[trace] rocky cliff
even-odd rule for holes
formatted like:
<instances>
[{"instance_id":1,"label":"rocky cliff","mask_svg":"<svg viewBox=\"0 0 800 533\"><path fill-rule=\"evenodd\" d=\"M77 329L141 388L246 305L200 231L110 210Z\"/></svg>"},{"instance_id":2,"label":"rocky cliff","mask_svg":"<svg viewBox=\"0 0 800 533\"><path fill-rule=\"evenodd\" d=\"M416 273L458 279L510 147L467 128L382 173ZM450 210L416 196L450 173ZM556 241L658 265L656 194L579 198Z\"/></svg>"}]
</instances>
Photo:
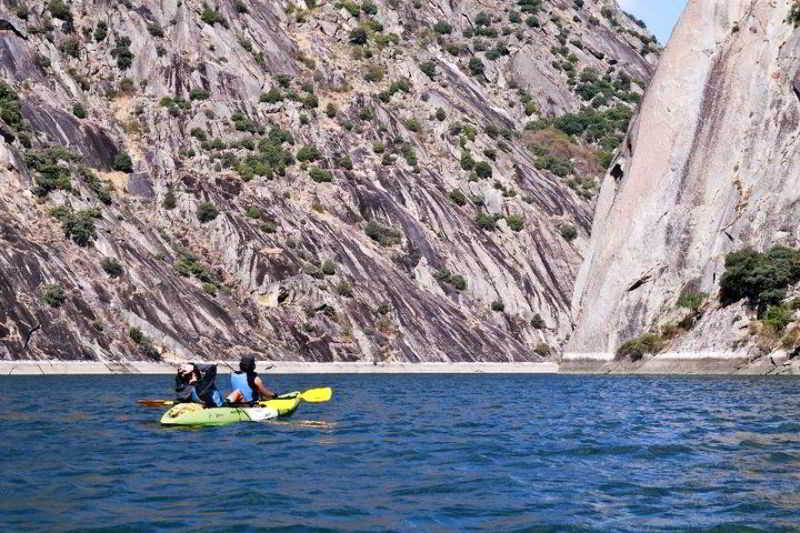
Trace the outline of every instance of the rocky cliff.
<instances>
[{"instance_id":1,"label":"rocky cliff","mask_svg":"<svg viewBox=\"0 0 800 533\"><path fill-rule=\"evenodd\" d=\"M557 349L572 329L569 304L589 225L598 179L621 140L658 56L653 38L612 2L552 1L308 1L301 3L238 0L204 3L199 0L0 0L0 359L138 359L231 358L253 350L273 359L396 361L538 360Z\"/></svg>"},{"instance_id":2,"label":"rocky cliff","mask_svg":"<svg viewBox=\"0 0 800 533\"><path fill-rule=\"evenodd\" d=\"M660 358L733 358L730 368L770 355L792 356L798 346L791 287L797 262L794 249L798 246L800 205L798 157L800 126L800 65L797 55L800 39L796 24L797 2L754 0L718 1L690 0L659 64L623 151L601 187L588 253L577 282L574 300L577 327L567 349L569 358L594 357L650 360L654 368ZM730 252L750 249L742 255L729 256Z\"/></svg>"}]
</instances>

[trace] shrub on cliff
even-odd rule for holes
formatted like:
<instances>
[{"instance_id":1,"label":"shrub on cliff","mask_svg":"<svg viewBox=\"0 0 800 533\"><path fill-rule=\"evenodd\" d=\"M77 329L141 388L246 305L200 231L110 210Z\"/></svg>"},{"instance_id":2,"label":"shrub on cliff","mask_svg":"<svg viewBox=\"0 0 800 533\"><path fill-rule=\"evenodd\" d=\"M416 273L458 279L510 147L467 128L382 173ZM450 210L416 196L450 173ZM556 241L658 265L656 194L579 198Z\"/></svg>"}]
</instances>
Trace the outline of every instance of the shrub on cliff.
<instances>
[{"instance_id":1,"label":"shrub on cliff","mask_svg":"<svg viewBox=\"0 0 800 533\"><path fill-rule=\"evenodd\" d=\"M483 75L485 67L482 61L477 57L472 57L468 64L469 69L472 75L475 76Z\"/></svg>"},{"instance_id":2,"label":"shrub on cliff","mask_svg":"<svg viewBox=\"0 0 800 533\"><path fill-rule=\"evenodd\" d=\"M792 23L796 28L800 23L800 0L794 0L793 5L791 6L787 21Z\"/></svg>"},{"instance_id":3,"label":"shrub on cliff","mask_svg":"<svg viewBox=\"0 0 800 533\"><path fill-rule=\"evenodd\" d=\"M326 182L330 182L333 180L333 176L331 172L327 170L316 167L311 167L309 171L309 175L313 181L319 183Z\"/></svg>"},{"instance_id":4,"label":"shrub on cliff","mask_svg":"<svg viewBox=\"0 0 800 533\"><path fill-rule=\"evenodd\" d=\"M124 36L117 39L115 48L111 49L111 55L116 58L118 67L122 70L126 70L131 66L134 56L134 55L129 48L131 44L130 38Z\"/></svg>"},{"instance_id":5,"label":"shrub on cliff","mask_svg":"<svg viewBox=\"0 0 800 533\"><path fill-rule=\"evenodd\" d=\"M103 41L107 37L108 31L108 27L106 22L101 21L96 25L93 35L95 41L99 42Z\"/></svg>"},{"instance_id":6,"label":"shrub on cliff","mask_svg":"<svg viewBox=\"0 0 800 533\"><path fill-rule=\"evenodd\" d=\"M127 152L121 151L115 155L113 160L112 167L114 170L128 173L132 172L133 168L133 163L131 158Z\"/></svg>"},{"instance_id":7,"label":"shrub on cliff","mask_svg":"<svg viewBox=\"0 0 800 533\"><path fill-rule=\"evenodd\" d=\"M678 306L689 309L696 313L708 297L708 293L693 291L687 291L681 294L677 302Z\"/></svg>"},{"instance_id":8,"label":"shrub on cliff","mask_svg":"<svg viewBox=\"0 0 800 533\"><path fill-rule=\"evenodd\" d=\"M66 237L70 239L80 246L85 247L92 243L96 237L96 231L94 223L94 219L102 217L100 211L95 208L91 208L73 212L63 217L62 222L63 229Z\"/></svg>"},{"instance_id":9,"label":"shrub on cliff","mask_svg":"<svg viewBox=\"0 0 800 533\"><path fill-rule=\"evenodd\" d=\"M201 223L205 223L214 220L218 216L219 212L215 205L212 203L207 201L199 204L196 211L197 217Z\"/></svg>"},{"instance_id":10,"label":"shrub on cliff","mask_svg":"<svg viewBox=\"0 0 800 533\"><path fill-rule=\"evenodd\" d=\"M207 24L212 25L218 23L227 28L228 26L227 21L217 8L213 9L206 5L201 15L201 20Z\"/></svg>"},{"instance_id":11,"label":"shrub on cliff","mask_svg":"<svg viewBox=\"0 0 800 533\"><path fill-rule=\"evenodd\" d=\"M382 246L389 247L400 243L402 239L402 233L391 228L382 225L373 220L366 225L365 232L368 237L377 242Z\"/></svg>"},{"instance_id":12,"label":"shrub on cliff","mask_svg":"<svg viewBox=\"0 0 800 533\"><path fill-rule=\"evenodd\" d=\"M567 225L562 225L559 229L560 233L563 238L569 242L573 241L578 235L577 230L574 225L565 224Z\"/></svg>"},{"instance_id":13,"label":"shrub on cliff","mask_svg":"<svg viewBox=\"0 0 800 533\"><path fill-rule=\"evenodd\" d=\"M105 257L101 263L103 270L112 278L116 278L122 275L124 271L123 267L115 258Z\"/></svg>"},{"instance_id":14,"label":"shrub on cliff","mask_svg":"<svg viewBox=\"0 0 800 533\"><path fill-rule=\"evenodd\" d=\"M759 315L763 314L768 305L778 305L785 298L787 286L800 281L800 251L782 246L775 246L766 253L760 253L748 248L730 253L725 258L725 270L720 281L720 300L724 306L746 298L749 304L757 308Z\"/></svg>"},{"instance_id":15,"label":"shrub on cliff","mask_svg":"<svg viewBox=\"0 0 800 533\"><path fill-rule=\"evenodd\" d=\"M56 308L60 307L66 300L65 292L62 286L58 284L50 284L44 286L42 290L42 298L47 305Z\"/></svg>"},{"instance_id":16,"label":"shrub on cliff","mask_svg":"<svg viewBox=\"0 0 800 533\"><path fill-rule=\"evenodd\" d=\"M50 0L48 4L48 9L53 17L65 21L72 21L72 15L68 6L61 0Z\"/></svg>"},{"instance_id":17,"label":"shrub on cliff","mask_svg":"<svg viewBox=\"0 0 800 533\"><path fill-rule=\"evenodd\" d=\"M80 119L83 119L87 117L87 113L84 106L80 103L78 102L73 105L72 111L74 115L75 116Z\"/></svg>"},{"instance_id":18,"label":"shrub on cliff","mask_svg":"<svg viewBox=\"0 0 800 533\"><path fill-rule=\"evenodd\" d=\"M638 361L646 354L658 353L664 346L664 341L660 336L653 333L647 333L639 337L627 341L620 346L617 351L617 358L627 358L633 361Z\"/></svg>"}]
</instances>

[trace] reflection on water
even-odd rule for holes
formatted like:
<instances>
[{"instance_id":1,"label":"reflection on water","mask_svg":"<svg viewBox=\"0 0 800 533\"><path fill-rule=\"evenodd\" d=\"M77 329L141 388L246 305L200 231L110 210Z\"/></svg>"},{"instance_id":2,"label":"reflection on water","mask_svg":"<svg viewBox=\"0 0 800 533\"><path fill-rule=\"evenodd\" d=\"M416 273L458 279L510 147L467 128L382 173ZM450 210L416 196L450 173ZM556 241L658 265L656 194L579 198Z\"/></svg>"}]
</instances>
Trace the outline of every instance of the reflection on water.
<instances>
[{"instance_id":1,"label":"reflection on water","mask_svg":"<svg viewBox=\"0 0 800 533\"><path fill-rule=\"evenodd\" d=\"M338 391L332 402L302 405L292 418L211 428L163 428L157 423L164 410L135 406L136 399L170 393L171 376L0 377L0 430L4 446L0 482L0 531L252 531L261 524L287 531L514 531L536 530L627 531L739 530L750 527L773 531L796 530L800 507L800 408L796 401L800 380L779 378L438 375L333 375L325 376L269 376L281 390L299 390L332 384Z\"/></svg>"}]
</instances>

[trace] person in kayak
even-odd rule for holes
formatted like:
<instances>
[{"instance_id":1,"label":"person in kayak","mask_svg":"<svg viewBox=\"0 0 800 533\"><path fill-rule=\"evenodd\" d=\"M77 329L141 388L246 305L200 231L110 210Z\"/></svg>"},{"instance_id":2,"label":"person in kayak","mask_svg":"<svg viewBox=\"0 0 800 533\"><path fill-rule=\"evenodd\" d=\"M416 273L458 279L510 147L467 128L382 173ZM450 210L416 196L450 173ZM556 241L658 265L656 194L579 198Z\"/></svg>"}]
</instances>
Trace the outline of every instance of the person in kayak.
<instances>
[{"instance_id":1,"label":"person in kayak","mask_svg":"<svg viewBox=\"0 0 800 533\"><path fill-rule=\"evenodd\" d=\"M239 365L240 371L232 373L230 378L232 391L227 397L228 403L246 403L257 402L261 400L277 398L278 394L270 390L256 372L256 364L254 356L242 356Z\"/></svg>"},{"instance_id":2,"label":"person in kayak","mask_svg":"<svg viewBox=\"0 0 800 533\"><path fill-rule=\"evenodd\" d=\"M186 403L191 402L203 404L207 407L219 407L224 405L224 400L215 383L217 368L214 364L185 363L179 367L176 377L176 401Z\"/></svg>"}]
</instances>

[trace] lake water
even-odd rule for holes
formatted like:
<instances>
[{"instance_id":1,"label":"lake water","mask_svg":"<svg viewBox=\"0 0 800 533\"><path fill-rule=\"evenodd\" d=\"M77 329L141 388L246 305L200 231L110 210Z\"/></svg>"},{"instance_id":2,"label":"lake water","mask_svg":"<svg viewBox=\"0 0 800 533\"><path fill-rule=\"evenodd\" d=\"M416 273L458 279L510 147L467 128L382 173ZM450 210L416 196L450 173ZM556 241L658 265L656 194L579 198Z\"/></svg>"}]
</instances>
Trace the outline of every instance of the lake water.
<instances>
[{"instance_id":1,"label":"lake water","mask_svg":"<svg viewBox=\"0 0 800 533\"><path fill-rule=\"evenodd\" d=\"M157 423L163 410L136 406L137 398L170 398L172 376L56 376L0 378L0 531L227 531L239 533L254 531L628 531L739 530L798 531L800 520L800 379L768 377L635 377L478 375L322 375L268 376L268 384L283 392L327 385L336 388L332 402L302 405L291 419L200 429L163 428Z\"/></svg>"}]
</instances>

